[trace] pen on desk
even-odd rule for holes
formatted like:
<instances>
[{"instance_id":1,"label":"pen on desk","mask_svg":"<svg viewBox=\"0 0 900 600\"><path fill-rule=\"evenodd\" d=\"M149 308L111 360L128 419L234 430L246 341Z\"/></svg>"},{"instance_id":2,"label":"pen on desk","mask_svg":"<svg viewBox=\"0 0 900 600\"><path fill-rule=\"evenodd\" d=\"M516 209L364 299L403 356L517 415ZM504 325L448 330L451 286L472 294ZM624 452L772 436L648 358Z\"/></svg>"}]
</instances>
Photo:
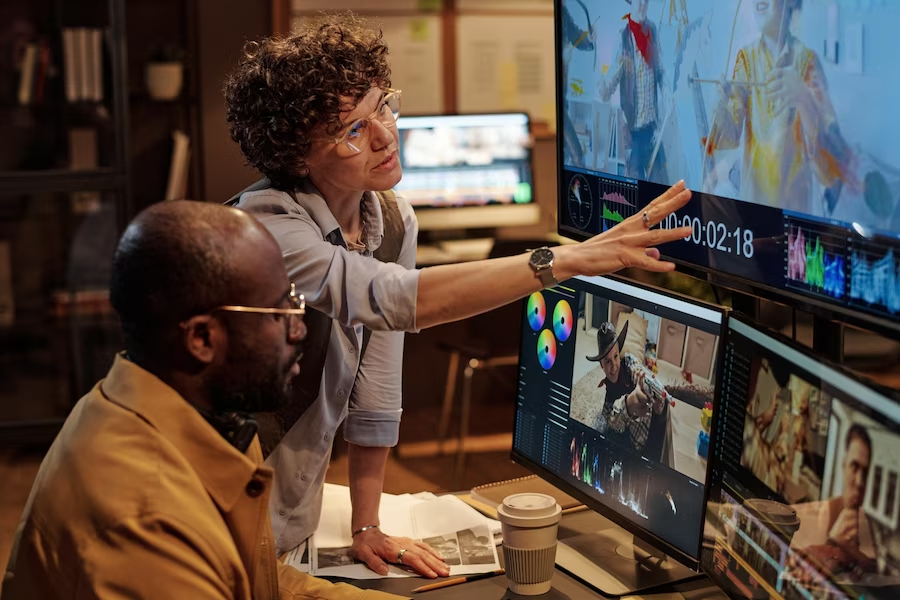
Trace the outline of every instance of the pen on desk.
<instances>
[{"instance_id":1,"label":"pen on desk","mask_svg":"<svg viewBox=\"0 0 900 600\"><path fill-rule=\"evenodd\" d=\"M453 578L438 582L421 586L412 590L413 593L429 591L459 584L492 577L505 574L505 570L502 568L497 570L485 573L471 575Z\"/></svg>"}]
</instances>

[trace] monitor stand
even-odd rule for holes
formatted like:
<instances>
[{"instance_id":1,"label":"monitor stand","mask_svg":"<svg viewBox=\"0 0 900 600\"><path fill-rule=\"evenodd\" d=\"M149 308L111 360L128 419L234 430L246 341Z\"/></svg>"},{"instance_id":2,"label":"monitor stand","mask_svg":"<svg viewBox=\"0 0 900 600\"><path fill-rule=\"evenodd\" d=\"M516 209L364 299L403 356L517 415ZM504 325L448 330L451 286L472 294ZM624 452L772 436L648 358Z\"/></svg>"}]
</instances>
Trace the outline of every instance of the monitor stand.
<instances>
[{"instance_id":1,"label":"monitor stand","mask_svg":"<svg viewBox=\"0 0 900 600\"><path fill-rule=\"evenodd\" d=\"M557 566L608 596L621 596L702 576L621 528L614 527L559 540L556 559Z\"/></svg>"}]
</instances>

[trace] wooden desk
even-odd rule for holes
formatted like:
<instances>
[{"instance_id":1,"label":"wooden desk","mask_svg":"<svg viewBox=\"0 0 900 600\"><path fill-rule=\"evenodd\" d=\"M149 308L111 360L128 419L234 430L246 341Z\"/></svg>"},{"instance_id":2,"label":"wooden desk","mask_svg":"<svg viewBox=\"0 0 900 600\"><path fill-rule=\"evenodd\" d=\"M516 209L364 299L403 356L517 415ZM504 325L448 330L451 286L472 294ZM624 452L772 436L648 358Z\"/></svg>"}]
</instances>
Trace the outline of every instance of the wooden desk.
<instances>
[{"instance_id":1,"label":"wooden desk","mask_svg":"<svg viewBox=\"0 0 900 600\"><path fill-rule=\"evenodd\" d=\"M421 600L489 600L537 598L544 600L592 600L608 598L558 568L554 574L551 591L541 596L521 596L508 591L505 577L499 576L422 593L411 595L411 590L429 581L421 578L397 579L355 580L346 582L362 588L376 589ZM670 591L638 596L624 596L629 599L664 600L726 600L726 596L706 578L697 579L672 586ZM608 520L593 511L583 511L564 515L560 527L559 539L599 530L610 525ZM498 546L501 563L504 561Z\"/></svg>"}]
</instances>

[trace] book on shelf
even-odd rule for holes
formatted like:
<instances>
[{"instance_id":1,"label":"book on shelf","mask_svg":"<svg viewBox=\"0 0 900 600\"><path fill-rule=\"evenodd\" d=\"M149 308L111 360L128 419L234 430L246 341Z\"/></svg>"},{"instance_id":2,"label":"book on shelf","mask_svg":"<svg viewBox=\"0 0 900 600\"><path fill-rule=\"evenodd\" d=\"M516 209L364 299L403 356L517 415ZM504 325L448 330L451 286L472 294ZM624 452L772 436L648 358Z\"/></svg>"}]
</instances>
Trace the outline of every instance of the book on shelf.
<instances>
[{"instance_id":1,"label":"book on shelf","mask_svg":"<svg viewBox=\"0 0 900 600\"><path fill-rule=\"evenodd\" d=\"M571 512L585 508L582 503L536 475L530 475L522 477L485 484L473 487L469 494L460 496L464 501L488 515L497 518L496 509L507 496L519 493L541 493L554 497L564 512Z\"/></svg>"},{"instance_id":2,"label":"book on shelf","mask_svg":"<svg viewBox=\"0 0 900 600\"><path fill-rule=\"evenodd\" d=\"M190 156L190 139L188 135L178 129L172 132L173 140L173 149L171 158L168 182L164 200L186 199Z\"/></svg>"},{"instance_id":3,"label":"book on shelf","mask_svg":"<svg viewBox=\"0 0 900 600\"><path fill-rule=\"evenodd\" d=\"M92 101L103 101L103 30L96 28L75 27L63 29L63 61L66 97L69 102Z\"/></svg>"}]
</instances>

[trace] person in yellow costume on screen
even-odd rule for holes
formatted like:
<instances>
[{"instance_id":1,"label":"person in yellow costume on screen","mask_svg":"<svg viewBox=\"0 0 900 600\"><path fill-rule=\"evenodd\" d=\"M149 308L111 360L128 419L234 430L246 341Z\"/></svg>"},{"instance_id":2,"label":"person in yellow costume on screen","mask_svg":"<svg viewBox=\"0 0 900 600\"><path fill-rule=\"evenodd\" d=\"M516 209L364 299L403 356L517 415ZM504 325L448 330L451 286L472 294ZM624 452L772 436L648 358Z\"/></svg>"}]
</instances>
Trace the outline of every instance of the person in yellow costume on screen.
<instances>
[{"instance_id":1,"label":"person in yellow costume on screen","mask_svg":"<svg viewBox=\"0 0 900 600\"><path fill-rule=\"evenodd\" d=\"M709 135L703 142L705 154L703 190L714 193L718 180L725 174L738 188L741 199L825 217L832 212L844 185L850 183L852 152L843 137L828 92L826 79L818 55L791 34L791 21L802 6L802 0L770 0L753 3L761 35L756 42L739 50L735 60L732 80L721 80L721 97L712 117ZM724 174L718 153L722 150L736 148L743 143L740 171ZM814 178L820 182L823 191L814 198Z\"/></svg>"}]
</instances>

